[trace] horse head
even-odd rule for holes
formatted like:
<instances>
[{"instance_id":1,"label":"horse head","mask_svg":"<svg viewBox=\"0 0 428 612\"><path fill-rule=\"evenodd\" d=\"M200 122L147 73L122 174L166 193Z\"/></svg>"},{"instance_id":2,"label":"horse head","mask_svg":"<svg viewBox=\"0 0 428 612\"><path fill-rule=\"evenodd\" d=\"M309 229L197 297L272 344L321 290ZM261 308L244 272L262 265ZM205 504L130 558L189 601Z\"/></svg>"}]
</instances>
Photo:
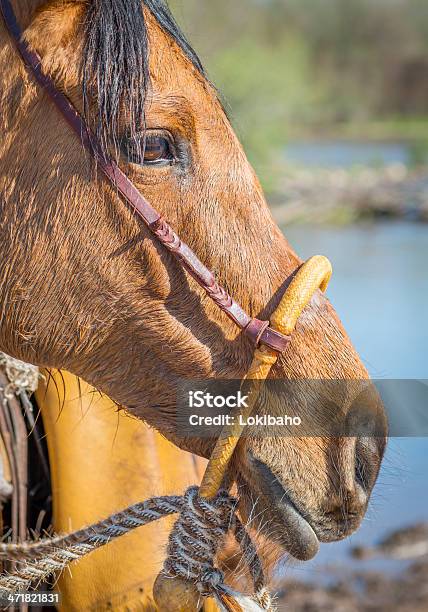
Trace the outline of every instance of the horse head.
<instances>
[{"instance_id":1,"label":"horse head","mask_svg":"<svg viewBox=\"0 0 428 612\"><path fill-rule=\"evenodd\" d=\"M252 349L230 320L211 303L196 283L159 244L94 168L87 154L41 88L30 78L1 25L0 64L2 68L0 168L0 236L2 245L0 299L0 349L18 358L46 367L66 369L89 382L131 413L149 423L182 448L207 458L212 448L212 440L178 435L175 422L177 386L185 379L242 378L251 363ZM52 76L97 134L104 147L143 194L169 222L249 313L268 319L284 293L284 281L301 262L273 220L261 188L223 108L196 55L160 0L30 0L14 4L29 44L40 55L44 71ZM340 539L355 530L364 516L384 451L385 436L346 436L278 437L274 432L260 439L251 425L237 452L233 468L243 498L243 512L250 515L256 499L258 524L266 527L267 535L301 560L312 557L319 542ZM299 320L293 339L271 373L276 380L367 381L368 375L327 298L318 292ZM309 395L295 385L292 398L275 399L277 412L289 413L291 403L303 417L313 418L331 410L332 398L322 384ZM364 391L358 395L363 417L368 411L382 421L382 408L375 393ZM352 403L343 395L334 408L346 414Z\"/></svg>"}]
</instances>

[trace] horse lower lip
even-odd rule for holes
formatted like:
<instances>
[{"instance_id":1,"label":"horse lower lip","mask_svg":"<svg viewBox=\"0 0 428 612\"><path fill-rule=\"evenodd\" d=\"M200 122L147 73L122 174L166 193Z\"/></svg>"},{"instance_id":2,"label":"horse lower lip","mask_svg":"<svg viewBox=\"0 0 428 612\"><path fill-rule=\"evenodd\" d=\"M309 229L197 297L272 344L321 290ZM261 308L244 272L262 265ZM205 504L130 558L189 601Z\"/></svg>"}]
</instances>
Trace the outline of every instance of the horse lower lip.
<instances>
[{"instance_id":1,"label":"horse lower lip","mask_svg":"<svg viewBox=\"0 0 428 612\"><path fill-rule=\"evenodd\" d=\"M279 481L273 474L269 468L262 461L252 459L251 464L257 475L257 487L264 496L273 501L270 511L275 513L276 517L275 524L280 522L283 527L283 531L279 534L288 552L294 557L299 560L304 561L312 559L317 553L319 549L319 542L317 536L311 526L308 522L297 509L290 499Z\"/></svg>"},{"instance_id":2,"label":"horse lower lip","mask_svg":"<svg viewBox=\"0 0 428 612\"><path fill-rule=\"evenodd\" d=\"M287 534L286 535L288 552L297 559L304 561L310 560L318 553L319 547L319 541L313 529L303 516L298 512L285 496L279 503L275 505L275 508L280 515L286 527Z\"/></svg>"}]
</instances>

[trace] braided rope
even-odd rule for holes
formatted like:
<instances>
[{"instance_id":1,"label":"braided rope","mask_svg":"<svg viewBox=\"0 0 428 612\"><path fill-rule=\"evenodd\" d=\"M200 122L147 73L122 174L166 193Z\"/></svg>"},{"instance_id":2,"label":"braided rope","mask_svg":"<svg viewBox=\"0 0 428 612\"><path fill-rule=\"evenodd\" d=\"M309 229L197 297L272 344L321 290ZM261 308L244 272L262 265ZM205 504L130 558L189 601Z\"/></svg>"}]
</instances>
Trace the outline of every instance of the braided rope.
<instances>
[{"instance_id":1,"label":"braided rope","mask_svg":"<svg viewBox=\"0 0 428 612\"><path fill-rule=\"evenodd\" d=\"M220 600L224 596L235 596L234 592L225 585L223 573L215 566L215 558L228 532L233 533L244 554L256 591L254 599L261 610L272 610L270 599L264 586L264 578L261 563L250 537L236 515L237 500L222 489L212 501L199 497L199 487L190 487L183 496L170 496L156 497L141 503L134 504L126 509L90 526L67 535L16 544L0 543L0 559L15 560L18 564L13 573L0 575L0 592L26 591L32 586L36 586L49 577L62 571L71 563L137 528L177 512L179 516L169 537L168 552L163 571L168 577L179 577L196 585L201 597L212 596Z\"/></svg>"},{"instance_id":2,"label":"braided rope","mask_svg":"<svg viewBox=\"0 0 428 612\"><path fill-rule=\"evenodd\" d=\"M327 289L332 273L332 266L329 260L325 256L317 255L308 259L298 270L287 289L279 305L271 317L271 325L282 334L289 335L293 332L300 316L307 305L318 288L324 293Z\"/></svg>"}]
</instances>

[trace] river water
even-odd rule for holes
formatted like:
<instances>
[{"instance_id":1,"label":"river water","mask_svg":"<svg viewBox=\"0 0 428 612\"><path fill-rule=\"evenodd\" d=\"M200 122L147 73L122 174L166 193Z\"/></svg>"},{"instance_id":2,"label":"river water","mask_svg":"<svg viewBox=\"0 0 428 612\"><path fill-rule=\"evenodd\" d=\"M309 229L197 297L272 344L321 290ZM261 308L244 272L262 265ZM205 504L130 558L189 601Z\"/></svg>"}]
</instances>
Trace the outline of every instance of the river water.
<instances>
[{"instance_id":1,"label":"river water","mask_svg":"<svg viewBox=\"0 0 428 612\"><path fill-rule=\"evenodd\" d=\"M379 379L428 379L428 226L402 222L388 222L367 225L361 224L344 227L303 226L282 227L283 231L299 255L304 258L317 253L327 255L333 263L334 272L328 294L353 342L372 377ZM305 564L294 564L287 568L287 573L303 579L325 579L332 574L334 567L345 567L397 571L402 567L402 562L377 560L358 562L349 559L349 546L373 543L392 530L419 521L428 521L428 438L408 437L390 439L383 465L366 518L360 530L350 538L342 542L321 545L320 554L312 561Z\"/></svg>"}]
</instances>

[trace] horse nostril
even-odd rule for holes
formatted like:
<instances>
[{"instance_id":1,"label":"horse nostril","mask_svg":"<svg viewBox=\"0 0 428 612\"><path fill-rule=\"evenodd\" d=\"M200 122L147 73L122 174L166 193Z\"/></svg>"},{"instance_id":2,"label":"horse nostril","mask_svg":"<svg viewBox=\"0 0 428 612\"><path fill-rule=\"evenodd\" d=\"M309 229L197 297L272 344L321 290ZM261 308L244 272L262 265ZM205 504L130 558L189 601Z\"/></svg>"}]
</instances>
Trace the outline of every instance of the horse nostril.
<instances>
[{"instance_id":1,"label":"horse nostril","mask_svg":"<svg viewBox=\"0 0 428 612\"><path fill-rule=\"evenodd\" d=\"M367 489L368 487L367 467L364 461L357 451L355 463L355 477L356 483L360 488Z\"/></svg>"},{"instance_id":2,"label":"horse nostril","mask_svg":"<svg viewBox=\"0 0 428 612\"><path fill-rule=\"evenodd\" d=\"M343 445L345 452L345 461L354 461L354 471L347 474L349 478L354 478L353 486L360 486L368 497L374 485L385 448L387 427L382 405L379 399L377 392L373 386L370 386L356 397L346 417L345 438ZM344 480L348 480L345 475Z\"/></svg>"},{"instance_id":3,"label":"horse nostril","mask_svg":"<svg viewBox=\"0 0 428 612\"><path fill-rule=\"evenodd\" d=\"M374 468L373 449L369 440L350 436L340 440L340 452L334 456L333 462L337 476L334 482L334 489L331 493L328 505L328 514L332 520L340 524L352 520L361 518L367 506L369 496L374 480Z\"/></svg>"},{"instance_id":4,"label":"horse nostril","mask_svg":"<svg viewBox=\"0 0 428 612\"><path fill-rule=\"evenodd\" d=\"M372 488L378 472L380 460L379 457L379 451L375 440L371 437L362 437L357 440L355 448L355 478L356 484L363 488L366 493L369 493Z\"/></svg>"}]
</instances>

